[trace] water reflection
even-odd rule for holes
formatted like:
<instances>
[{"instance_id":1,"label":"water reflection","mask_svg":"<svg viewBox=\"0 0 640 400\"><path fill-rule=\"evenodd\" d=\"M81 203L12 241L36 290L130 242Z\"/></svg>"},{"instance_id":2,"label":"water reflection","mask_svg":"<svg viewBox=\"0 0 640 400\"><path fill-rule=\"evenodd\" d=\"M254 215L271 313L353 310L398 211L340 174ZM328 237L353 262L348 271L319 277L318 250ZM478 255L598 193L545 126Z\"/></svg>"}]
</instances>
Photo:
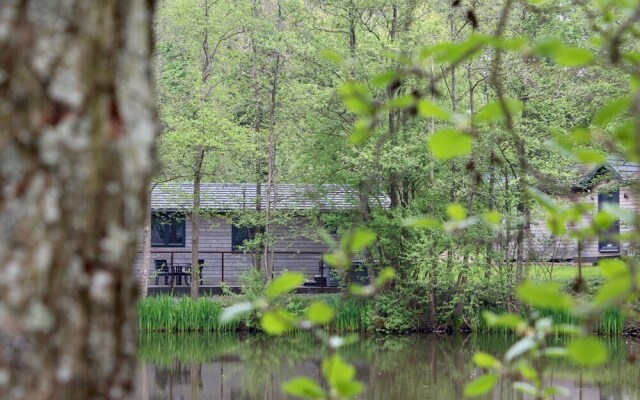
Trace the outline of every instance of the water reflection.
<instances>
[{"instance_id":1,"label":"water reflection","mask_svg":"<svg viewBox=\"0 0 640 400\"><path fill-rule=\"evenodd\" d=\"M166 399L213 400L283 400L289 398L279 392L281 383L294 376L304 375L320 379L320 361L325 354L317 350L312 338L303 335L292 338L269 338L257 336L221 335L144 335L141 340L138 400ZM358 378L365 383L366 391L360 398L374 400L403 399L462 399L464 383L481 372L470 363L471 354L480 349L497 355L504 353L511 339L498 335L477 335L464 337L416 335L417 336L371 337L340 351L343 356L355 364ZM617 337L606 339L612 359L604 368L578 370L566 362L556 362L549 380L555 384L570 389L570 399L594 400L640 399L640 365L626 363L628 348L640 346L638 342ZM503 384L492 396L496 399L516 399L527 398L514 394Z\"/></svg>"}]
</instances>

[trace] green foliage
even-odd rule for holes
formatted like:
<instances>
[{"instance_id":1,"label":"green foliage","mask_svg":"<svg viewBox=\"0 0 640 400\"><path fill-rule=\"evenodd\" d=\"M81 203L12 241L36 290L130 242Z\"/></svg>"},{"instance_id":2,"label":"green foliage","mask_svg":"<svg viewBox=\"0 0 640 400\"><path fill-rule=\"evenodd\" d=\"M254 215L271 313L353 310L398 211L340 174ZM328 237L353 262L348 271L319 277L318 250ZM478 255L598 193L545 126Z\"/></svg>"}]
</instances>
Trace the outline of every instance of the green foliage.
<instances>
[{"instance_id":1,"label":"green foliage","mask_svg":"<svg viewBox=\"0 0 640 400\"><path fill-rule=\"evenodd\" d=\"M325 325L331 322L335 316L333 309L323 302L314 302L308 307L307 312L307 319L315 325Z\"/></svg>"},{"instance_id":2,"label":"green foliage","mask_svg":"<svg viewBox=\"0 0 640 400\"><path fill-rule=\"evenodd\" d=\"M465 396L470 397L476 397L484 395L491 391L498 381L498 377L494 374L486 374L482 376L477 378L469 383L465 388L464 392Z\"/></svg>"},{"instance_id":3,"label":"green foliage","mask_svg":"<svg viewBox=\"0 0 640 400\"><path fill-rule=\"evenodd\" d=\"M327 358L325 358L322 363L322 372L327 381L337 395L338 398L350 398L357 395L362 391L363 387L362 383L355 381L355 368L354 366L343 361L339 354L335 354Z\"/></svg>"},{"instance_id":4,"label":"green foliage","mask_svg":"<svg viewBox=\"0 0 640 400\"><path fill-rule=\"evenodd\" d=\"M358 257L377 261L379 266L369 265L373 272L392 266L403 283L388 287L392 274L384 271L373 284L349 287L351 296L379 296L366 306L353 302L353 313L343 313L343 300L336 306L334 323L326 311L304 313L299 304L283 304L298 278L283 276L269 286L249 285L242 304L225 312L225 321L246 315L274 334L306 329L322 333L321 322L363 326L361 309L367 309L383 330L415 329L423 323L478 327L481 305L517 309L533 307L580 325L580 329L618 330L620 320L613 314L638 299L637 263L629 257L601 284L578 297L556 284L525 282L526 235L531 221L542 217L555 237L587 242L619 220L637 227L637 214L606 208L595 212L584 204L557 200L556 195L577 183L576 163L599 165L613 156L639 162L637 118L640 58L634 41L639 5L634 0L597 4L537 1L523 2L483 2L469 10L443 2L400 2L391 7L380 2L288 3L276 8L258 7L247 1L209 3L165 1L158 12L158 74L161 117L166 128L160 144L165 176L191 176L197 151L205 149L207 180L262 181L267 165L275 164L279 182L346 182L358 188L358 212L348 217L339 242L324 259L344 272ZM578 331L550 323L548 318L522 318L517 315L488 317L496 327L516 330L522 337L506 354L520 365L502 364L526 378L513 384L514 389L543 399L556 389L543 387L545 368L537 368L552 330ZM157 322L166 327L187 326L197 319L192 305L163 303L162 308L175 311L170 320ZM328 396L338 397L356 392L352 383L333 380ZM471 394L489 390L496 383L491 375L473 383ZM292 386L300 394L319 395L308 382ZM621 236L622 241L637 243L639 234L632 229ZM381 207L380 194L388 194L392 207ZM565 284L582 292L583 280ZM257 240L255 248L274 239L266 236ZM612 322L598 325L603 312ZM432 315L416 312L432 308ZM330 347L324 335L320 342Z\"/></svg>"},{"instance_id":5,"label":"green foliage","mask_svg":"<svg viewBox=\"0 0 640 400\"><path fill-rule=\"evenodd\" d=\"M312 379L304 377L298 377L291 380L283 384L282 388L284 392L297 397L305 399L311 399L316 400L325 398L325 393L322 389L317 382Z\"/></svg>"},{"instance_id":6,"label":"green foliage","mask_svg":"<svg viewBox=\"0 0 640 400\"><path fill-rule=\"evenodd\" d=\"M446 160L467 155L471 152L473 140L469 135L454 129L446 128L432 134L428 140L429 148L434 157L442 160Z\"/></svg>"},{"instance_id":7,"label":"green foliage","mask_svg":"<svg viewBox=\"0 0 640 400\"><path fill-rule=\"evenodd\" d=\"M579 365L588 366L596 366L607 361L608 357L606 349L598 339L594 337L579 337L571 340L567 346L567 354L570 359Z\"/></svg>"},{"instance_id":8,"label":"green foliage","mask_svg":"<svg viewBox=\"0 0 640 400\"><path fill-rule=\"evenodd\" d=\"M301 286L305 279L304 275L300 273L286 273L281 275L277 278L268 284L266 288L265 293L268 299L273 299L285 293L291 292L299 286Z\"/></svg>"},{"instance_id":9,"label":"green foliage","mask_svg":"<svg viewBox=\"0 0 640 400\"><path fill-rule=\"evenodd\" d=\"M570 295L565 294L560 291L560 285L556 283L539 283L525 282L518 287L517 292L518 296L526 303L533 306L544 308L563 310L568 310L573 304L573 300Z\"/></svg>"}]
</instances>

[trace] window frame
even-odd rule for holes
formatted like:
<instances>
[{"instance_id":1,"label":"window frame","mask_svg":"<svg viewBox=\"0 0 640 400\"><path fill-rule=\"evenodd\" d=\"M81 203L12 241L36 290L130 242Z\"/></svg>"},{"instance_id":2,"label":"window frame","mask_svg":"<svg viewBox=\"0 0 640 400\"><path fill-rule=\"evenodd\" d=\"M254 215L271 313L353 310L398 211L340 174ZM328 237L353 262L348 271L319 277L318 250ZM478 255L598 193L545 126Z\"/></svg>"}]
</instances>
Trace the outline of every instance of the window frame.
<instances>
[{"instance_id":1,"label":"window frame","mask_svg":"<svg viewBox=\"0 0 640 400\"><path fill-rule=\"evenodd\" d=\"M183 212L173 211L157 211L152 213L151 218L151 247L159 248L174 247L186 247L186 216ZM164 240L163 242L153 242L154 222L160 215L164 215L173 221L170 223L162 223L163 227L164 227L162 236ZM170 242L171 234L171 229L176 229L176 232L179 232L182 239L181 243ZM177 225L177 229L173 228Z\"/></svg>"},{"instance_id":2,"label":"window frame","mask_svg":"<svg viewBox=\"0 0 640 400\"><path fill-rule=\"evenodd\" d=\"M620 221L618 218L609 228L606 232L599 232L598 237L598 253L620 253L621 249L619 238L614 237L620 235ZM617 192L605 193L598 193L598 210L602 211L605 204L609 204L620 205L619 188Z\"/></svg>"},{"instance_id":3,"label":"window frame","mask_svg":"<svg viewBox=\"0 0 640 400\"><path fill-rule=\"evenodd\" d=\"M238 226L234 224L231 224L231 251L243 251L240 247L244 246L244 244L247 240L251 240L255 239L256 235L256 226ZM248 236L249 237L245 237L238 243L236 239L240 230L247 230Z\"/></svg>"}]
</instances>

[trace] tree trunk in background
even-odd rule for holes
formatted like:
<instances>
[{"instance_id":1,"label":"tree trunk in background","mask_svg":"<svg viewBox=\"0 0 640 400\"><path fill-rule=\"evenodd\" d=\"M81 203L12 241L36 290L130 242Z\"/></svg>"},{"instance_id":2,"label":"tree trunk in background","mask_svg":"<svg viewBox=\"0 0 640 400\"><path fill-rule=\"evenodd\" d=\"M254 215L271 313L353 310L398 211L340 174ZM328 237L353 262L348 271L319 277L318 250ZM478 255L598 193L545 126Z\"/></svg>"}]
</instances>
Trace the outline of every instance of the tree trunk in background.
<instances>
[{"instance_id":1,"label":"tree trunk in background","mask_svg":"<svg viewBox=\"0 0 640 400\"><path fill-rule=\"evenodd\" d=\"M262 184L260 174L258 174L258 179L256 183L256 197L255 208L257 215L260 215L262 208ZM260 270L262 267L262 263L261 252L258 248L258 250L254 251L253 258L254 266L256 270ZM257 236L262 230L262 226L260 222L256 218L256 222L254 226L254 231ZM262 168L258 168L259 171Z\"/></svg>"},{"instance_id":2,"label":"tree trunk in background","mask_svg":"<svg viewBox=\"0 0 640 400\"><path fill-rule=\"evenodd\" d=\"M105 0L101 1L59 0L3 0L0 4L0 156L0 224L3 233L0 239L0 377L0 398L5 400L124 399L132 394L137 348L136 316L137 284L132 268L140 226L145 213L145 196L155 164L154 151L157 128L150 61L152 46L152 2L147 0Z\"/></svg>"},{"instance_id":3,"label":"tree trunk in background","mask_svg":"<svg viewBox=\"0 0 640 400\"><path fill-rule=\"evenodd\" d=\"M146 205L145 216L143 224L143 232L142 236L143 248L143 256L139 278L140 297L147 297L148 289L149 273L151 261L151 217L152 213L151 206L151 200L152 188L148 193L146 200Z\"/></svg>"},{"instance_id":4,"label":"tree trunk in background","mask_svg":"<svg viewBox=\"0 0 640 400\"><path fill-rule=\"evenodd\" d=\"M203 172L203 163L205 155L205 150L201 146L196 152L196 158L194 166L193 197L193 204L191 213L192 231L191 266L191 287L190 291L191 297L194 300L198 298L199 290L200 269L199 262L199 238L201 217L200 217L201 183Z\"/></svg>"},{"instance_id":5,"label":"tree trunk in background","mask_svg":"<svg viewBox=\"0 0 640 400\"><path fill-rule=\"evenodd\" d=\"M276 189L275 177L276 171L276 116L278 87L281 62L281 56L278 54L275 59L275 63L273 75L273 79L271 83L270 110L270 122L268 138L267 179L266 192L265 213L264 244L263 257L266 281L273 279L273 266L274 262L273 255L273 249L271 245L271 217L272 205L275 205Z\"/></svg>"}]
</instances>

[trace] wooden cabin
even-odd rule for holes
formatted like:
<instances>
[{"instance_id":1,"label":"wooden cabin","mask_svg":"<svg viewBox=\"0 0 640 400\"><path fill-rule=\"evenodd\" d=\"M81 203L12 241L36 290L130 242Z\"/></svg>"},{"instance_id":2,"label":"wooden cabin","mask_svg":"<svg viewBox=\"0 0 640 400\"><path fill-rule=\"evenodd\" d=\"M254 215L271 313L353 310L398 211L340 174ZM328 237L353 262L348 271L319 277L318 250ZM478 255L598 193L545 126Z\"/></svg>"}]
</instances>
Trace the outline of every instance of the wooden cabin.
<instances>
[{"instance_id":1,"label":"wooden cabin","mask_svg":"<svg viewBox=\"0 0 640 400\"><path fill-rule=\"evenodd\" d=\"M567 201L577 201L593 204L592 212L584 216L582 224L586 225L591 223L591 217L608 204L618 205L622 208L639 212L638 192L640 181L640 164L627 162L610 161L589 170L577 170L577 178L568 195ZM532 221L526 236L526 253L528 261L541 261L578 262L578 245L575 239L570 238L568 234L562 237L555 237L548 229L543 215L532 216ZM586 263L597 263L598 259L616 257L628 254L628 244L619 240L619 235L632 228L623 221L616 221L607 232L600 232L597 237L582 242L582 261Z\"/></svg>"},{"instance_id":2,"label":"wooden cabin","mask_svg":"<svg viewBox=\"0 0 640 400\"><path fill-rule=\"evenodd\" d=\"M278 184L270 195L271 208L274 221L271 228L274 276L284 271L301 272L309 279L308 285L326 286L328 271L322 262L322 254L327 251L327 246L318 235L319 228L323 227L335 234L335 228L324 223L322 216L328 214L343 215L355 212L358 206L358 191L349 186L337 185L312 185ZM258 196L256 184L234 183L202 183L201 188L201 215L199 247L199 259L203 265L201 286L218 287L222 285L241 286L241 276L256 265L262 252L251 244L257 234L255 222L260 210L266 210L267 195L263 186ZM151 245L150 286L184 286L187 277L178 273L190 267L193 226L189 216L192 208L193 188L192 183L170 183L155 186L151 195L152 220L151 225ZM142 246L139 245L136 265L136 274L142 261ZM167 267L174 268L174 274L167 274Z\"/></svg>"}]
</instances>

